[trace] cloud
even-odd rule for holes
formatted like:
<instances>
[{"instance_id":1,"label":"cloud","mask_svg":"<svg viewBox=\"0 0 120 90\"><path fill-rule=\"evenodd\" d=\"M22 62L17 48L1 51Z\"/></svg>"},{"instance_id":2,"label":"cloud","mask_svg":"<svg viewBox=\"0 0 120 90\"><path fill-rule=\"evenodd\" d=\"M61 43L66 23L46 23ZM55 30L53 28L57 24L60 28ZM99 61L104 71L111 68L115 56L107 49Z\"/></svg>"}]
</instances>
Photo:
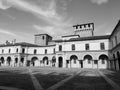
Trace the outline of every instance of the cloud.
<instances>
[{"instance_id":1,"label":"cloud","mask_svg":"<svg viewBox=\"0 0 120 90\"><path fill-rule=\"evenodd\" d=\"M13 16L3 12L0 12L2 14L13 20L17 19L15 18L17 17L13 17Z\"/></svg>"},{"instance_id":2,"label":"cloud","mask_svg":"<svg viewBox=\"0 0 120 90\"><path fill-rule=\"evenodd\" d=\"M58 34L62 32L66 32L66 28L71 26L72 24L70 23L74 21L73 20L69 18L69 19L66 20L66 16L64 15L63 17L60 12L59 15L57 11L58 7L57 4L57 0L39 0L37 1L42 1L37 4L32 2L28 0L0 0L0 8L5 10L11 7L27 12L28 12L34 15L40 19L41 21L41 19L48 23L48 25L43 27L44 26L38 25L33 25L33 27L37 30L41 30L45 32L53 35L54 34L58 33ZM46 2L49 1L47 4L43 5L39 5L39 3L41 4L42 2ZM70 3L73 0L69 0ZM34 0L36 1L38 0ZM66 8L66 5L65 6ZM53 33L54 32L56 33Z\"/></svg>"},{"instance_id":3,"label":"cloud","mask_svg":"<svg viewBox=\"0 0 120 90\"><path fill-rule=\"evenodd\" d=\"M14 33L10 32L9 31L4 29L0 29L0 33L3 34L5 34L13 36L18 36Z\"/></svg>"},{"instance_id":4,"label":"cloud","mask_svg":"<svg viewBox=\"0 0 120 90\"><path fill-rule=\"evenodd\" d=\"M56 8L57 10L57 6L56 3L57 5L57 0L49 0L43 1L45 0L41 0L39 1L45 2L49 1L49 4L42 6L43 5L38 5L34 3L29 2L26 0L0 0L0 8L5 10L6 9L11 8L9 7L13 7L17 9L31 13L39 18L43 20L49 24L51 24L57 26L67 26L70 24L68 23L67 23L63 20L65 20L65 15L63 16L59 14L58 15ZM38 0L34 0L36 1ZM70 1L72 0L68 0Z\"/></svg>"},{"instance_id":5,"label":"cloud","mask_svg":"<svg viewBox=\"0 0 120 90\"><path fill-rule=\"evenodd\" d=\"M111 25L110 24L105 22L105 23L102 24L97 26L95 29L95 34L102 35L110 35L111 33L111 26L110 28Z\"/></svg>"},{"instance_id":6,"label":"cloud","mask_svg":"<svg viewBox=\"0 0 120 90\"><path fill-rule=\"evenodd\" d=\"M9 30L0 28L0 34L2 34L12 36L16 38L20 38L20 39L24 37L22 35L24 34L20 35L19 35L10 31Z\"/></svg>"},{"instance_id":7,"label":"cloud","mask_svg":"<svg viewBox=\"0 0 120 90\"><path fill-rule=\"evenodd\" d=\"M57 36L55 35L61 35L63 33L67 33L68 32L67 29L63 28L59 28L54 26L43 26L37 25L33 25L33 29L34 28L38 31L43 32L41 33L45 33L55 36L53 35Z\"/></svg>"},{"instance_id":8,"label":"cloud","mask_svg":"<svg viewBox=\"0 0 120 90\"><path fill-rule=\"evenodd\" d=\"M32 4L25 0L0 0L0 8L3 9L7 9L11 7L14 7L21 10L31 12L29 13L40 15L38 16L43 16L41 18L45 17L43 18L49 18L60 19L60 16L58 16L55 9L56 9L56 5L55 0L51 0L50 7L45 10L41 9L43 8L34 4Z\"/></svg>"},{"instance_id":9,"label":"cloud","mask_svg":"<svg viewBox=\"0 0 120 90\"><path fill-rule=\"evenodd\" d=\"M52 26L43 26L33 25L33 26L36 30L44 32L48 34L52 34L51 35L55 34L54 27Z\"/></svg>"},{"instance_id":10,"label":"cloud","mask_svg":"<svg viewBox=\"0 0 120 90\"><path fill-rule=\"evenodd\" d=\"M0 8L5 10L6 9L10 8L11 6L9 3L8 4L6 0L0 0Z\"/></svg>"},{"instance_id":11,"label":"cloud","mask_svg":"<svg viewBox=\"0 0 120 90\"><path fill-rule=\"evenodd\" d=\"M100 5L104 3L106 3L110 0L91 0L91 2L96 4Z\"/></svg>"}]
</instances>

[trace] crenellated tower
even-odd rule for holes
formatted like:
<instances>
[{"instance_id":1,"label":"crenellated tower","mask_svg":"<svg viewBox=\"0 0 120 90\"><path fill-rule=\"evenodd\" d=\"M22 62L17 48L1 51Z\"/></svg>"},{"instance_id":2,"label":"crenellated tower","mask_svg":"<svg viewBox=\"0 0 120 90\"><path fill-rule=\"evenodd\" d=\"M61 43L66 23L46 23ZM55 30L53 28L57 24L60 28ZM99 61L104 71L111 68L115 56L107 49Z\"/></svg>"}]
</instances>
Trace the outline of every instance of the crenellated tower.
<instances>
[{"instance_id":1,"label":"crenellated tower","mask_svg":"<svg viewBox=\"0 0 120 90\"><path fill-rule=\"evenodd\" d=\"M85 24L75 25L73 27L75 30L75 35L79 35L81 37L85 37L94 36L94 23L89 23Z\"/></svg>"}]
</instances>

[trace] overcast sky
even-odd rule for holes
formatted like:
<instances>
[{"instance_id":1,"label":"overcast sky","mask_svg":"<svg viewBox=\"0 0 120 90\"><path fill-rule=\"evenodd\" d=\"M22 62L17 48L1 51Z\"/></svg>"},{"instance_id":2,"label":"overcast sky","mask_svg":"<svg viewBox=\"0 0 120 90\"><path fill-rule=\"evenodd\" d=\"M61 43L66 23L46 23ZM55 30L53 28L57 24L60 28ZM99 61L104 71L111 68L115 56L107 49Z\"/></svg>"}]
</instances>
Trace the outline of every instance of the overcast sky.
<instances>
[{"instance_id":1,"label":"overcast sky","mask_svg":"<svg viewBox=\"0 0 120 90\"><path fill-rule=\"evenodd\" d=\"M91 23L91 22L95 24L95 35L103 35L110 34L113 30L115 26L120 18L120 0L0 0L0 44L5 42L7 40L11 41L16 38L17 42L28 42L33 43L34 41L34 34L38 34L45 33L52 35L55 38L64 35L66 35L74 33L74 29L71 27L76 24Z\"/></svg>"}]
</instances>

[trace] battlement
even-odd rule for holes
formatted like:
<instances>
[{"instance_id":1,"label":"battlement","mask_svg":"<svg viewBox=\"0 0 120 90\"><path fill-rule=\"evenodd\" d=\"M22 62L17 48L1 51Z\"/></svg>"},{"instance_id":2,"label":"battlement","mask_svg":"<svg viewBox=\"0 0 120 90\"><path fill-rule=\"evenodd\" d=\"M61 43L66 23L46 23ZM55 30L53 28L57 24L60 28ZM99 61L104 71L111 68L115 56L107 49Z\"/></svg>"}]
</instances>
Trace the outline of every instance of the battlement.
<instances>
[{"instance_id":1,"label":"battlement","mask_svg":"<svg viewBox=\"0 0 120 90\"><path fill-rule=\"evenodd\" d=\"M75 30L75 35L79 35L80 37L93 36L94 32L93 34L94 28L94 23L89 23L85 24L75 25L73 27Z\"/></svg>"},{"instance_id":2,"label":"battlement","mask_svg":"<svg viewBox=\"0 0 120 90\"><path fill-rule=\"evenodd\" d=\"M83 31L81 30L94 30L94 23L88 23L86 24L74 25L73 28L76 28L74 29L78 31L79 30Z\"/></svg>"}]
</instances>

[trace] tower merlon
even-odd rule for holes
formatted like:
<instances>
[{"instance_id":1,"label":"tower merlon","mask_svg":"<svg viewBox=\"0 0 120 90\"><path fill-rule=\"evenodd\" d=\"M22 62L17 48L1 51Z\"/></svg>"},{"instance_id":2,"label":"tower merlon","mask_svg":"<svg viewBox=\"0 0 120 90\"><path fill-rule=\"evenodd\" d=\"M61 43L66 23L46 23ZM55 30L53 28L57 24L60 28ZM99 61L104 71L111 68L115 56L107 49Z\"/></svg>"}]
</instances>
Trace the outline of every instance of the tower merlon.
<instances>
[{"instance_id":1,"label":"tower merlon","mask_svg":"<svg viewBox=\"0 0 120 90\"><path fill-rule=\"evenodd\" d=\"M75 30L75 35L79 35L81 37L93 36L94 34L94 23L88 23L86 24L78 24L73 26L73 27Z\"/></svg>"}]
</instances>

